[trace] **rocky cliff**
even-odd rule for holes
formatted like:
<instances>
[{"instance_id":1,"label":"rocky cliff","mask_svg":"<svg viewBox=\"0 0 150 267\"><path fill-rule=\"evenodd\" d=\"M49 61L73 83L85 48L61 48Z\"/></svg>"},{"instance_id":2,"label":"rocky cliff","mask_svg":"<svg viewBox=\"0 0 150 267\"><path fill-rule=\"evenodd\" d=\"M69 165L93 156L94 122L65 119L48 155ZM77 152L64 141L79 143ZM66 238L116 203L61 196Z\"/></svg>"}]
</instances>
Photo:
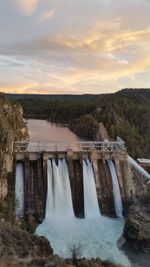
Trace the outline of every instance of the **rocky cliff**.
<instances>
[{"instance_id":1,"label":"rocky cliff","mask_svg":"<svg viewBox=\"0 0 150 267\"><path fill-rule=\"evenodd\" d=\"M69 124L69 128L76 134L82 138L85 138L90 140L99 141L110 140L110 138L106 129L103 123L101 122L98 123L95 119L91 114L87 114L87 115L82 116L77 119L75 119Z\"/></svg>"},{"instance_id":2,"label":"rocky cliff","mask_svg":"<svg viewBox=\"0 0 150 267\"><path fill-rule=\"evenodd\" d=\"M69 125L69 127L74 133L82 138L85 138L91 140L95 140L96 134L98 130L98 124L97 122L91 114L87 114L87 115L82 116L77 119L72 120L72 121Z\"/></svg>"},{"instance_id":3,"label":"rocky cliff","mask_svg":"<svg viewBox=\"0 0 150 267\"><path fill-rule=\"evenodd\" d=\"M23 140L29 137L28 136L27 128L22 116L22 109L20 105L11 103L5 98L4 94L0 94L0 198L4 198L7 194L7 183L8 173L12 172L13 155L14 141L17 140Z\"/></svg>"},{"instance_id":4,"label":"rocky cliff","mask_svg":"<svg viewBox=\"0 0 150 267\"><path fill-rule=\"evenodd\" d=\"M150 251L150 184L148 179L144 176L136 169L132 166L130 166L131 168L132 179L133 181L135 194L132 202L129 206L127 210L127 212L125 220L125 226L124 231L125 237L129 244L135 248L146 251Z\"/></svg>"},{"instance_id":5,"label":"rocky cliff","mask_svg":"<svg viewBox=\"0 0 150 267\"><path fill-rule=\"evenodd\" d=\"M95 136L95 140L98 141L103 141L110 140L110 138L106 129L103 123L101 122L99 122L98 125L97 132L96 130Z\"/></svg>"},{"instance_id":6,"label":"rocky cliff","mask_svg":"<svg viewBox=\"0 0 150 267\"><path fill-rule=\"evenodd\" d=\"M150 199L149 195L144 195L146 196L135 200L135 202L129 207L125 223L125 227L124 232L126 240L133 246L138 249L146 251L150 251Z\"/></svg>"}]
</instances>

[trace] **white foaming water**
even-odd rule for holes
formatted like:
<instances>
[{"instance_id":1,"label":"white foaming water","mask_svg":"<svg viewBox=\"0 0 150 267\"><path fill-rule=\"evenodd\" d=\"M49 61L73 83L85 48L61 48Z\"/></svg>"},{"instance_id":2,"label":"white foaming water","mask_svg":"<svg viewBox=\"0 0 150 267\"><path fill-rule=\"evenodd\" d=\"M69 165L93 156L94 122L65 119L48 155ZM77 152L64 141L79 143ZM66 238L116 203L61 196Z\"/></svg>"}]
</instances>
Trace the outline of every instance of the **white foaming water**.
<instances>
[{"instance_id":1,"label":"white foaming water","mask_svg":"<svg viewBox=\"0 0 150 267\"><path fill-rule=\"evenodd\" d=\"M59 160L58 169L59 167L61 183L62 192L63 200L62 198L63 208L63 216L74 217L74 213L73 209L72 200L71 190L70 186L69 175L68 167L65 159L61 160ZM56 189L57 191L57 188Z\"/></svg>"},{"instance_id":2,"label":"white foaming water","mask_svg":"<svg viewBox=\"0 0 150 267\"><path fill-rule=\"evenodd\" d=\"M51 161L49 159L47 162L47 193L46 206L46 210L45 219L47 220L54 211L54 201L53 188L53 184L52 169Z\"/></svg>"},{"instance_id":3,"label":"white foaming water","mask_svg":"<svg viewBox=\"0 0 150 267\"><path fill-rule=\"evenodd\" d=\"M23 167L22 163L17 163L16 168L15 186L15 190L16 204L16 216L18 217L22 217L24 214L24 174Z\"/></svg>"},{"instance_id":4,"label":"white foaming water","mask_svg":"<svg viewBox=\"0 0 150 267\"><path fill-rule=\"evenodd\" d=\"M54 195L53 195L50 197L54 199L54 205L53 214L51 211L51 216L56 217L61 216L63 215L64 203L64 197L62 183L62 177L60 175L60 171L57 165L56 164L54 159L53 158L52 163L53 176L54 188Z\"/></svg>"},{"instance_id":5,"label":"white foaming water","mask_svg":"<svg viewBox=\"0 0 150 267\"><path fill-rule=\"evenodd\" d=\"M52 164L52 168L47 168L51 173L48 177L50 180L52 176L54 180L54 190L48 189L46 209L48 209L46 217L41 225L36 229L36 233L41 236L45 236L50 242L55 254L56 254L64 258L72 257L72 249L77 248L81 248L78 257L84 257L88 259L100 257L103 260L109 260L113 262L120 263L125 266L130 266L129 260L127 258L117 247L117 241L122 233L124 223L123 219L111 219L101 216L97 209L93 216L89 206L87 210L91 216L88 215L86 219L79 219L75 217L73 212L69 176L67 164L65 160L59 160L58 167L53 159ZM89 173L93 172L91 164L89 161L83 163L84 173L86 180L83 185L86 187L87 182L91 183L91 187L95 187L95 183L93 177L89 178ZM85 193L85 198L92 200L96 190L88 190ZM51 210L48 201L55 204ZM48 187L51 186L52 182L48 182ZM48 196L49 192L52 196ZM87 193L90 196L86 196ZM94 200L96 205L96 201ZM91 207L93 207L93 203Z\"/></svg>"},{"instance_id":6,"label":"white foaming water","mask_svg":"<svg viewBox=\"0 0 150 267\"><path fill-rule=\"evenodd\" d=\"M58 160L58 167L54 159L52 161L48 160L47 165L47 170L48 184L47 191L46 210L46 214L45 219L62 217L66 216L70 216L74 217L72 202L71 192L69 180L69 174L67 164L65 160Z\"/></svg>"},{"instance_id":7,"label":"white foaming water","mask_svg":"<svg viewBox=\"0 0 150 267\"><path fill-rule=\"evenodd\" d=\"M83 160L83 171L84 189L84 210L85 218L100 217L100 211L98 203L97 194L96 190L94 174L93 170L92 165L89 160Z\"/></svg>"},{"instance_id":8,"label":"white foaming water","mask_svg":"<svg viewBox=\"0 0 150 267\"><path fill-rule=\"evenodd\" d=\"M150 179L150 174L141 167L134 159L129 156L128 157L128 161L131 166L132 166L140 173L147 179Z\"/></svg>"},{"instance_id":9,"label":"white foaming water","mask_svg":"<svg viewBox=\"0 0 150 267\"><path fill-rule=\"evenodd\" d=\"M119 218L122 218L123 217L122 214L123 209L122 204L122 202L120 190L119 186L118 179L116 171L114 164L112 160L107 160L111 174L112 178L113 190L114 201L115 207L116 216Z\"/></svg>"}]
</instances>

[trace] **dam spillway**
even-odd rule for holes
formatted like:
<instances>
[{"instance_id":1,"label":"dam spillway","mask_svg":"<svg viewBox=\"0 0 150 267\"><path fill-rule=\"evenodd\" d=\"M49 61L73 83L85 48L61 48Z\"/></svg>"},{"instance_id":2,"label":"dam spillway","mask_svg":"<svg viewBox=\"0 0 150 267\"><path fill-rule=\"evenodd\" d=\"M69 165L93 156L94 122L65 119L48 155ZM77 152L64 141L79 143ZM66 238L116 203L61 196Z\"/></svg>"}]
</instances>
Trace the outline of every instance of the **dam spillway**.
<instances>
[{"instance_id":1,"label":"dam spillway","mask_svg":"<svg viewBox=\"0 0 150 267\"><path fill-rule=\"evenodd\" d=\"M121 263L126 266L130 266L128 260L122 252L118 249L116 244L123 227L123 222L121 219L120 221L101 216L98 201L96 190L96 186L92 164L88 159L83 161L83 177L84 199L84 211L85 215L83 220L75 217L74 213L72 200L68 166L66 160L62 159L57 161L53 159L48 161L48 182L46 206L46 215L42 223L37 227L36 232L38 235L45 236L50 241L55 253L63 258L72 257L72 253L78 251L77 257L95 258L99 256L104 260L108 258L115 262Z\"/></svg>"},{"instance_id":2,"label":"dam spillway","mask_svg":"<svg viewBox=\"0 0 150 267\"><path fill-rule=\"evenodd\" d=\"M99 217L100 215L100 211L98 203L96 188L95 183L95 179L93 169L91 162L90 162L88 158L87 160L83 160L83 172L84 196L84 217L86 218L95 217Z\"/></svg>"},{"instance_id":3,"label":"dam spillway","mask_svg":"<svg viewBox=\"0 0 150 267\"><path fill-rule=\"evenodd\" d=\"M126 151L120 148L120 144L113 142L88 142L74 143L72 147L68 142L64 150L65 143L60 147L60 142L57 147L57 151L53 151L54 146L46 145L38 144L39 150L35 149L35 144L30 143L29 147L21 143L20 148L17 141L14 161L14 165L17 166L22 163L24 178L24 214L27 215L32 214L41 219L45 217L46 213L47 197L48 190L53 190L52 193L54 193L56 187L60 188L60 193L57 189L58 199L55 199L55 204L51 199L51 208L53 209L54 205L58 205L63 185L65 190L67 190L65 194L69 191L67 187L66 176L69 177L71 192L72 203L75 216L83 219L89 213L87 209L89 205L93 206L93 213L98 214L97 209L99 213L111 217L121 217L122 210L124 209L127 202L130 201L134 191L130 182L130 174ZM93 199L89 200L85 198L85 191L93 189ZM51 183L51 189L48 188L49 175L52 176L50 183ZM57 176L64 177L62 181L59 180ZM120 205L119 209L120 214L118 214L117 205ZM47 170L52 168L52 174ZM113 171L110 165L114 166ZM115 175L115 185L114 182L114 173ZM95 183L95 187L93 187L93 183ZM62 187L60 184L61 181Z\"/></svg>"},{"instance_id":4,"label":"dam spillway","mask_svg":"<svg viewBox=\"0 0 150 267\"><path fill-rule=\"evenodd\" d=\"M16 166L16 171L15 188L16 202L16 216L18 217L22 217L24 214L24 170L23 165L22 163L18 163Z\"/></svg>"},{"instance_id":5,"label":"dam spillway","mask_svg":"<svg viewBox=\"0 0 150 267\"><path fill-rule=\"evenodd\" d=\"M43 235L49 239L53 248L55 253L63 257L70 257L73 249L80 248L81 256L88 258L96 257L100 257L104 260L110 259L115 262L121 263L128 266L128 261L124 255L119 250L116 245L123 229L123 219L114 219L118 216L116 212L112 174L107 160L112 161L115 167L116 175L120 192L123 208L125 208L126 201L130 200L132 187L132 184L126 182L126 178L129 173L127 158L127 153L116 148L114 149L106 144L100 145L92 143L85 148L80 150L81 144L72 149L65 149L65 151L42 150L40 145L39 151L30 151L24 148L15 151L14 166L18 169L18 164L22 164L24 188L24 216L33 215L39 222L43 222L38 227L36 231L38 235Z\"/></svg>"},{"instance_id":6,"label":"dam spillway","mask_svg":"<svg viewBox=\"0 0 150 267\"><path fill-rule=\"evenodd\" d=\"M122 206L122 201L120 191L118 180L117 174L116 171L115 166L112 160L108 160L108 163L110 170L112 178L113 190L114 201L115 207L116 216L119 218L122 218L123 207Z\"/></svg>"}]
</instances>

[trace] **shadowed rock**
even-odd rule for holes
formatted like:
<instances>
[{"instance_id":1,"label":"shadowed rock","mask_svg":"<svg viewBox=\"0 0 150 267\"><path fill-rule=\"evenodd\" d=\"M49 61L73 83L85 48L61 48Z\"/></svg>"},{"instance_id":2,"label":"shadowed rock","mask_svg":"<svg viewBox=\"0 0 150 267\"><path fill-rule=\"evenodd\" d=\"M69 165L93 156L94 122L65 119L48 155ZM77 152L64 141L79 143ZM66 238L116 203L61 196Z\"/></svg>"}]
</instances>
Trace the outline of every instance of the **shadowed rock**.
<instances>
[{"instance_id":1,"label":"shadowed rock","mask_svg":"<svg viewBox=\"0 0 150 267\"><path fill-rule=\"evenodd\" d=\"M149 195L146 196L136 201L129 208L126 219L124 232L125 236L125 237L134 247L139 248L143 250L150 251L150 199Z\"/></svg>"}]
</instances>

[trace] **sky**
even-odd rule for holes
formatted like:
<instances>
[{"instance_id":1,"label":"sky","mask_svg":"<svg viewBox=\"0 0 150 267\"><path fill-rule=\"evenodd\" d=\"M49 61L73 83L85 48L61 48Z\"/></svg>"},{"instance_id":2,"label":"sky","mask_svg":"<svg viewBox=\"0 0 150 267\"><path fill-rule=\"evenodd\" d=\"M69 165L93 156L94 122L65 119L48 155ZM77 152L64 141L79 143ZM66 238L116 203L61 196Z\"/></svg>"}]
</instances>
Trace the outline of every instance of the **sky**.
<instances>
[{"instance_id":1,"label":"sky","mask_svg":"<svg viewBox=\"0 0 150 267\"><path fill-rule=\"evenodd\" d=\"M43 0L0 0L0 92L23 93L60 94L109 93L117 91L123 88L150 88L150 0Z\"/></svg>"}]
</instances>

